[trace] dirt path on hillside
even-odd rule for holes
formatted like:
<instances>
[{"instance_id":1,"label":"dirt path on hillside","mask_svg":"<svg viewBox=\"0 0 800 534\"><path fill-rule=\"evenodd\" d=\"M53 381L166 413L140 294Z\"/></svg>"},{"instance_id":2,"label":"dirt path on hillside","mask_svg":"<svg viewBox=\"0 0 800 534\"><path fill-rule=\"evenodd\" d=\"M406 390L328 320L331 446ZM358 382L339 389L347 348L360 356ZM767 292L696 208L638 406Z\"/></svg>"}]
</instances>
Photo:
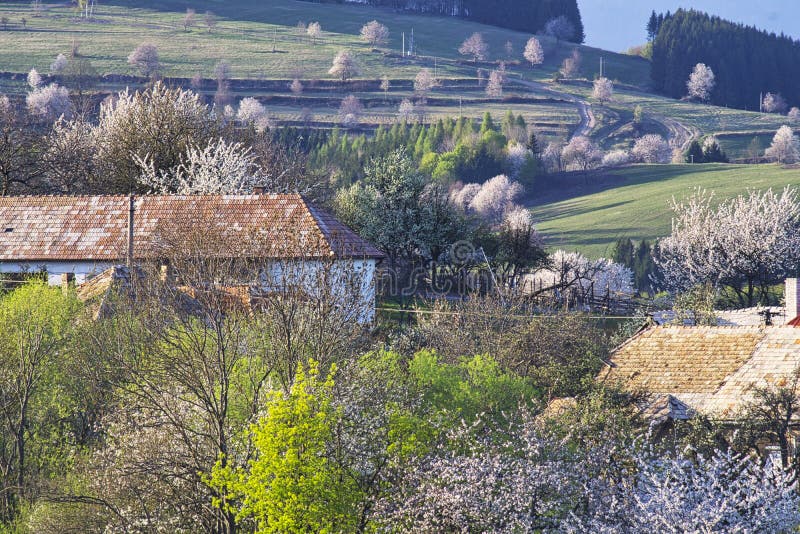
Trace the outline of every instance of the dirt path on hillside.
<instances>
[{"instance_id":1,"label":"dirt path on hillside","mask_svg":"<svg viewBox=\"0 0 800 534\"><path fill-rule=\"evenodd\" d=\"M596 125L591 103L575 95L557 90L551 85L539 82L529 81L518 79L517 83L536 91L546 93L562 100L567 101L575 105L580 116L580 122L570 137L585 136L589 135ZM697 128L684 124L673 118L658 114L648 113L648 117L662 124L668 132L668 140L671 146L683 152L687 150L690 143L701 136L702 132Z\"/></svg>"},{"instance_id":2,"label":"dirt path on hillside","mask_svg":"<svg viewBox=\"0 0 800 534\"><path fill-rule=\"evenodd\" d=\"M533 90L549 94L556 98L567 101L575 105L578 111L580 117L580 121L577 127L573 132L571 136L573 138L579 136L586 136L590 134L596 123L592 108L590 103L574 95L556 90L545 83L529 81L518 79L516 82Z\"/></svg>"}]
</instances>

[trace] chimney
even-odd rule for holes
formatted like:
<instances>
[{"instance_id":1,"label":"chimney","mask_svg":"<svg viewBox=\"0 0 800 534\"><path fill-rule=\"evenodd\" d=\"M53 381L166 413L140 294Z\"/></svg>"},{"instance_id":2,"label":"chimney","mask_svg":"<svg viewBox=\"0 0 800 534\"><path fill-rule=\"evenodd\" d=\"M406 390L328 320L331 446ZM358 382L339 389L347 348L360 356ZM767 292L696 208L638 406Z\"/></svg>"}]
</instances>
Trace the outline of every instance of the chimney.
<instances>
[{"instance_id":1,"label":"chimney","mask_svg":"<svg viewBox=\"0 0 800 534\"><path fill-rule=\"evenodd\" d=\"M785 302L786 318L787 322L797 318L800 313L800 292L798 292L798 278L787 278L785 281Z\"/></svg>"},{"instance_id":2,"label":"chimney","mask_svg":"<svg viewBox=\"0 0 800 534\"><path fill-rule=\"evenodd\" d=\"M263 186L254 186L253 189L253 194L260 195L266 194L265 193L265 187Z\"/></svg>"},{"instance_id":3,"label":"chimney","mask_svg":"<svg viewBox=\"0 0 800 534\"><path fill-rule=\"evenodd\" d=\"M127 233L127 248L126 263L130 273L132 273L134 256L134 218L135 210L134 197L131 193L129 196L129 201Z\"/></svg>"}]
</instances>

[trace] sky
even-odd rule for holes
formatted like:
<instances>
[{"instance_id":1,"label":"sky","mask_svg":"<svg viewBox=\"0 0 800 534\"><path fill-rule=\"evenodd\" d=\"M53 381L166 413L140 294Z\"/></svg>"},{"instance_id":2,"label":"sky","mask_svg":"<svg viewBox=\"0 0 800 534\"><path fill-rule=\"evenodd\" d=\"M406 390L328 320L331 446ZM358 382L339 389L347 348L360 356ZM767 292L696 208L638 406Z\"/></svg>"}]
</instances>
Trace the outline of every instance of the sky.
<instances>
[{"instance_id":1,"label":"sky","mask_svg":"<svg viewBox=\"0 0 800 534\"><path fill-rule=\"evenodd\" d=\"M578 0L585 28L587 45L614 51L622 51L646 41L646 24L652 11L663 12L667 10L674 11L680 7L697 9L735 22L739 22L777 33L783 32L796 38L800 38L800 0Z\"/></svg>"}]
</instances>

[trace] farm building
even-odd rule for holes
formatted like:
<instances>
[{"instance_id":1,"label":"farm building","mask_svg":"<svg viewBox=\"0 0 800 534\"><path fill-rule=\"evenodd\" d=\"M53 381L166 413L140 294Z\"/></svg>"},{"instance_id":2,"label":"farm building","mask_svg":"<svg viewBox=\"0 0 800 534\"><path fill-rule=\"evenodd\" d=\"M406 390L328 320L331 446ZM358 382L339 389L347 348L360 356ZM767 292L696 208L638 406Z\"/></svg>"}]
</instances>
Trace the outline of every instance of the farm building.
<instances>
[{"instance_id":1,"label":"farm building","mask_svg":"<svg viewBox=\"0 0 800 534\"><path fill-rule=\"evenodd\" d=\"M350 283L357 276L360 296L366 305L362 320L371 321L374 316L375 272L383 254L329 214L295 194L254 194L250 195L208 195L84 196L44 196L0 197L0 274L44 272L52 285L68 279L79 285L120 264L147 264L168 267L169 258L180 248L194 247L179 253L209 255L261 264L259 280L248 281L268 291L270 284L287 283L303 286L307 292L317 291L321 270L328 270L336 275L324 278L331 285ZM332 287L332 293L344 293L348 288Z\"/></svg>"},{"instance_id":2,"label":"farm building","mask_svg":"<svg viewBox=\"0 0 800 534\"><path fill-rule=\"evenodd\" d=\"M800 301L795 278L786 282L786 317L793 318L784 324L766 324L763 315L761 324L728 325L722 326L650 325L645 327L615 350L598 376L599 381L619 386L628 391L643 394L642 412L658 425L670 425L672 421L689 419L696 414L736 427L748 405L756 403L753 388L774 387L791 387L800 371L800 319L797 314ZM800 432L800 419L794 414L792 424L792 455Z\"/></svg>"}]
</instances>

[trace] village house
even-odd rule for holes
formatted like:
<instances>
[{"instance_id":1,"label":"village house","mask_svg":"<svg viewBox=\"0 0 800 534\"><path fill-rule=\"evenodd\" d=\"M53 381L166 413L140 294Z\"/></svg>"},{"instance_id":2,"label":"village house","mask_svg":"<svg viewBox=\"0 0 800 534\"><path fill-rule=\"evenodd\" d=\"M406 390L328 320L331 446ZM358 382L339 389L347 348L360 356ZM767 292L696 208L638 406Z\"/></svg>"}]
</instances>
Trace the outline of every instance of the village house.
<instances>
[{"instance_id":1,"label":"village house","mask_svg":"<svg viewBox=\"0 0 800 534\"><path fill-rule=\"evenodd\" d=\"M713 326L698 326L655 324L646 326L615 350L598 376L598 380L619 386L628 391L646 394L643 412L658 424L687 419L700 413L713 420L734 425L748 404L754 402L753 387L783 387L789 385L800 365L800 295L796 278L786 281L786 299L785 316L791 319L783 324L767 324L762 314L760 324L748 324ZM796 420L792 426L800 430L800 420Z\"/></svg>"},{"instance_id":2,"label":"village house","mask_svg":"<svg viewBox=\"0 0 800 534\"><path fill-rule=\"evenodd\" d=\"M169 248L198 235L214 252L198 250L199 254L207 253L262 263L261 275L250 282L254 290L263 292L278 283L299 284L309 292L319 291L320 274L325 268L334 274L323 279L334 286L351 282L356 278L364 310L359 319L364 322L373 321L375 310L375 271L384 255L332 216L296 194L254 194L246 195L53 196L0 197L0 275L43 272L51 284L60 284L68 280L80 286L100 274L123 264L152 264L168 269ZM331 287L331 294L344 294L346 287Z\"/></svg>"}]
</instances>

